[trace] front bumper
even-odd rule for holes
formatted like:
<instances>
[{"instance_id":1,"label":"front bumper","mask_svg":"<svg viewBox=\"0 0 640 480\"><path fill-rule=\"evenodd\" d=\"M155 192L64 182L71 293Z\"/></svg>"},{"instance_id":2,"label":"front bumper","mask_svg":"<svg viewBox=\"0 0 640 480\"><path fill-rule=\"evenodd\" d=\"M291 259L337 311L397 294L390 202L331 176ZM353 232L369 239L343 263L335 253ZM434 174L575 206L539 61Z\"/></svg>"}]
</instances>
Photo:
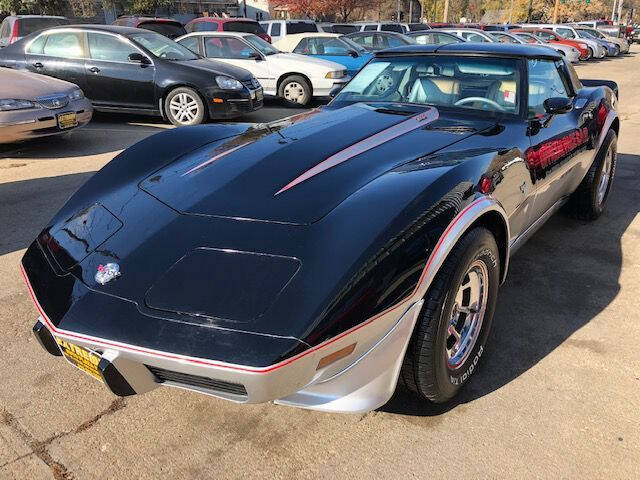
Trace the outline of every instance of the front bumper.
<instances>
[{"instance_id":1,"label":"front bumper","mask_svg":"<svg viewBox=\"0 0 640 480\"><path fill-rule=\"evenodd\" d=\"M260 109L263 105L263 99L264 95L262 87L254 89L245 89L238 91L222 91L218 90L211 92L207 92L204 96L207 100L210 119L224 119L237 117Z\"/></svg>"},{"instance_id":2,"label":"front bumper","mask_svg":"<svg viewBox=\"0 0 640 480\"><path fill-rule=\"evenodd\" d=\"M92 119L93 109L89 100L83 98L70 103L64 108L52 110L47 108L42 107L33 109L21 110L0 113L0 143L11 143L41 137L65 133L85 125ZM77 116L78 126L64 129L58 128L57 114L75 112Z\"/></svg>"},{"instance_id":3,"label":"front bumper","mask_svg":"<svg viewBox=\"0 0 640 480\"><path fill-rule=\"evenodd\" d=\"M239 403L259 403L273 401L278 404L324 411L351 413L366 412L384 405L391 397L395 390L404 355L423 301L412 303L398 318L389 317L393 321L391 328L366 349L355 349L346 362L337 362L318 369L318 354L302 355L280 366L273 366L261 371L240 366L209 366L205 360L182 358L166 352L154 352L133 346L86 338L67 332L58 331L42 314L33 328L33 333L42 347L51 355L62 356L58 343L68 342L85 348L101 357L97 367L101 379L114 395L125 396L144 393L163 385L195 391ZM356 332L336 341L331 350L335 352L347 348L355 342L357 346L363 334ZM362 345L369 343L364 337Z\"/></svg>"},{"instance_id":4,"label":"front bumper","mask_svg":"<svg viewBox=\"0 0 640 480\"><path fill-rule=\"evenodd\" d=\"M340 79L321 79L313 81L312 87L313 89L313 97L328 97L330 93L334 88L339 86L343 86L351 80L351 76L346 76Z\"/></svg>"}]
</instances>

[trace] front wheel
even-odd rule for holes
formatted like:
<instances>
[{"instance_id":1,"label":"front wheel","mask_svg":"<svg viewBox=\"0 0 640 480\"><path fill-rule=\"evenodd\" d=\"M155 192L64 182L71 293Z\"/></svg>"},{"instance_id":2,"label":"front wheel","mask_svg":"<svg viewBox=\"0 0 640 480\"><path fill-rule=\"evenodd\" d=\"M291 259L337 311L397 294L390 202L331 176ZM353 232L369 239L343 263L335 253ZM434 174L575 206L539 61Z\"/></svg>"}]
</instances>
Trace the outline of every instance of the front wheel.
<instances>
[{"instance_id":1,"label":"front wheel","mask_svg":"<svg viewBox=\"0 0 640 480\"><path fill-rule=\"evenodd\" d=\"M475 371L483 354L491 325L496 303L499 283L499 255L495 239L487 229L478 227L467 233L453 249L443 264L426 295L423 309L417 323L403 362L401 377L407 387L427 400L438 403L447 401L454 397Z\"/></svg>"},{"instance_id":2,"label":"front wheel","mask_svg":"<svg viewBox=\"0 0 640 480\"><path fill-rule=\"evenodd\" d=\"M165 112L168 119L173 125L180 126L195 125L203 123L206 117L204 104L197 92L190 88L186 87L179 87L170 92L165 99Z\"/></svg>"},{"instance_id":3,"label":"front wheel","mask_svg":"<svg viewBox=\"0 0 640 480\"><path fill-rule=\"evenodd\" d=\"M312 95L312 91L311 87L305 79L298 75L291 75L282 81L278 89L278 96L284 99L289 105L306 105L311 101Z\"/></svg>"}]
</instances>

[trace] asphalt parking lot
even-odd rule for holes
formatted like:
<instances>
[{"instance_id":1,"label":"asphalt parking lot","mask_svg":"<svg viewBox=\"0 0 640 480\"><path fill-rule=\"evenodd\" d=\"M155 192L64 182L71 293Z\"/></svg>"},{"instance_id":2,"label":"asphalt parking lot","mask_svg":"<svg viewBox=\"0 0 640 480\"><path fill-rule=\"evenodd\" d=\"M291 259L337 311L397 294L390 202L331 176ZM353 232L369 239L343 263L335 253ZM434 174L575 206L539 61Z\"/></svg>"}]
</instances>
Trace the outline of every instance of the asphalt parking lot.
<instances>
[{"instance_id":1,"label":"asphalt parking lot","mask_svg":"<svg viewBox=\"0 0 640 480\"><path fill-rule=\"evenodd\" d=\"M47 356L29 332L37 316L17 267L25 248L70 195L98 169L130 144L169 126L153 118L98 115L91 124L66 136L0 148L0 464L0 479L221 478L615 478L640 478L640 371L638 296L640 285L640 85L634 72L640 71L640 45L627 56L577 66L580 77L610 79L619 82L621 127L617 173L606 213L593 225L569 219L559 212L512 259L509 278L501 290L491 338L481 368L456 403L442 406L423 404L402 389L380 410L363 415L336 415L288 408L270 404L243 406L181 390L161 387L146 395L117 399L98 383L58 358ZM268 107L241 120L259 123L297 112L269 102Z\"/></svg>"}]
</instances>

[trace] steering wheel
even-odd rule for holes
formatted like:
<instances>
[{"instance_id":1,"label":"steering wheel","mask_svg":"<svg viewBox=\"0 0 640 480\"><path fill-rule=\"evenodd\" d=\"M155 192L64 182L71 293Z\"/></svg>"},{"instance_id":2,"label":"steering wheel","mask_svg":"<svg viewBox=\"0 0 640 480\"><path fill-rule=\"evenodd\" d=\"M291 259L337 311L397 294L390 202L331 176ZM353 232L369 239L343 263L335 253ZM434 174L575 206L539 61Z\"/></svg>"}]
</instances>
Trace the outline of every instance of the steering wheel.
<instances>
[{"instance_id":1,"label":"steering wheel","mask_svg":"<svg viewBox=\"0 0 640 480\"><path fill-rule=\"evenodd\" d=\"M483 102L501 111L505 111L505 108L496 102L487 98L481 97L468 97L459 100L453 104L456 106L458 106L478 101Z\"/></svg>"},{"instance_id":2,"label":"steering wheel","mask_svg":"<svg viewBox=\"0 0 640 480\"><path fill-rule=\"evenodd\" d=\"M388 73L386 73L381 75L376 79L375 84L375 89L378 94L384 94L392 87L394 82L392 76Z\"/></svg>"}]
</instances>

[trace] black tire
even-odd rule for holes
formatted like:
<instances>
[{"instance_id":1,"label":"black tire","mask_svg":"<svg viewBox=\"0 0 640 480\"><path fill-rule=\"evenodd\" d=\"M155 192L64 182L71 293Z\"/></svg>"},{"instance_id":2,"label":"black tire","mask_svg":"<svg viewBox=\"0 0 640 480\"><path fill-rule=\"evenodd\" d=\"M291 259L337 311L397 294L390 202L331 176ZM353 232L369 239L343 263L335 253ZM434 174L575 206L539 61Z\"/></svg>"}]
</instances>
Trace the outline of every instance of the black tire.
<instances>
[{"instance_id":1,"label":"black tire","mask_svg":"<svg viewBox=\"0 0 640 480\"><path fill-rule=\"evenodd\" d=\"M281 82L278 88L278 96L284 100L289 106L306 105L312 100L312 88L304 77L297 75L290 75Z\"/></svg>"},{"instance_id":2,"label":"black tire","mask_svg":"<svg viewBox=\"0 0 640 480\"><path fill-rule=\"evenodd\" d=\"M568 210L571 215L581 220L590 221L596 220L603 212L606 206L615 173L617 149L617 136L613 130L609 130L600 150L584 179L572 195L568 204ZM607 170L609 172L608 179L602 179ZM607 155L610 155L610 162L607 161ZM604 189L601 182L606 182Z\"/></svg>"},{"instance_id":3,"label":"black tire","mask_svg":"<svg viewBox=\"0 0 640 480\"><path fill-rule=\"evenodd\" d=\"M172 124L178 126L197 125L203 123L207 117L205 106L199 94L194 90L188 87L178 87L173 90L166 96L164 104L165 115ZM180 109L180 105L185 109Z\"/></svg>"},{"instance_id":4,"label":"black tire","mask_svg":"<svg viewBox=\"0 0 640 480\"><path fill-rule=\"evenodd\" d=\"M427 400L437 403L446 402L456 395L477 367L478 362L483 353L490 330L498 293L500 264L498 248L494 237L487 229L479 227L470 231L455 245L436 276L426 295L424 304L406 353L401 371L401 379L407 387ZM470 282L470 269L477 264L481 269L481 263L486 270L486 295L483 314L475 338L457 364L450 364L455 357L450 358L449 353L451 336L449 330L452 318L456 313L459 325L461 316L457 307L456 297L465 282Z\"/></svg>"}]
</instances>

